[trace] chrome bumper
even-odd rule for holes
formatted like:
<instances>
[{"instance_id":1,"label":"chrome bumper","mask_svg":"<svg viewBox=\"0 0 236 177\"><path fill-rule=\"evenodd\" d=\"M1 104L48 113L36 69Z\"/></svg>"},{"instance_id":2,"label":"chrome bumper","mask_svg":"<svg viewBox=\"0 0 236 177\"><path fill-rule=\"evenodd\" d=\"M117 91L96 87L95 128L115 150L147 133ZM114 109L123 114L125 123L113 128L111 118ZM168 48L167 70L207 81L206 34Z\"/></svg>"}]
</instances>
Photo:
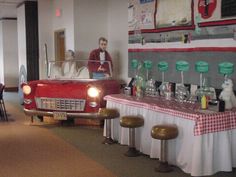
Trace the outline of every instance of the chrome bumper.
<instances>
[{"instance_id":1,"label":"chrome bumper","mask_svg":"<svg viewBox=\"0 0 236 177\"><path fill-rule=\"evenodd\" d=\"M79 118L94 119L104 119L97 113L73 113L69 112L69 114L67 111L67 117L72 118ZM51 111L45 111L37 110L33 110L25 109L24 107L24 113L28 116L48 116L53 117L53 112Z\"/></svg>"}]
</instances>

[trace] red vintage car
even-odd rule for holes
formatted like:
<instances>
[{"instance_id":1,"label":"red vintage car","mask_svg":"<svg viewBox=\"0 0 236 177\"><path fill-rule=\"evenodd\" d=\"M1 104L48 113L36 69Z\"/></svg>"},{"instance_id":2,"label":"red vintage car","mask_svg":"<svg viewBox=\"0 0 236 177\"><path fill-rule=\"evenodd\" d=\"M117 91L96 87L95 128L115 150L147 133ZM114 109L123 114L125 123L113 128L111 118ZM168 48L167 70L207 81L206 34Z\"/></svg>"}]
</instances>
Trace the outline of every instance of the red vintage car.
<instances>
[{"instance_id":1,"label":"red vintage car","mask_svg":"<svg viewBox=\"0 0 236 177\"><path fill-rule=\"evenodd\" d=\"M31 81L27 83L22 83L22 88L24 96L24 111L26 115L31 116L31 120L33 121L33 116L39 116L37 117L48 116L52 116L58 120L66 120L69 118L87 118L89 119L98 118L98 112L99 108L105 107L106 103L103 99L104 96L110 94L120 93L120 83L116 80L112 79L112 71L110 63L102 63L101 66L105 66L106 69L102 72L90 72L89 67L90 66L98 65L99 64L94 62L101 62L99 61L92 61L93 63L88 64L89 61L81 60L76 60L68 61L66 60L62 62L49 62L48 73L48 79L42 80Z\"/></svg>"}]
</instances>

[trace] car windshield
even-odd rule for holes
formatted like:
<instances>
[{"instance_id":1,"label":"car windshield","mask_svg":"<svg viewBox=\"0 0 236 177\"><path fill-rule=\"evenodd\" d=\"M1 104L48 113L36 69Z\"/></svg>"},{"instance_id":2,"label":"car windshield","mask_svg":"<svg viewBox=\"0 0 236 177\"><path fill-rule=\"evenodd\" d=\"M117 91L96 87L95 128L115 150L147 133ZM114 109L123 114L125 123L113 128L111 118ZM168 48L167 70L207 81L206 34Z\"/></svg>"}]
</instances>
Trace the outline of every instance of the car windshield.
<instances>
[{"instance_id":1,"label":"car windshield","mask_svg":"<svg viewBox=\"0 0 236 177\"><path fill-rule=\"evenodd\" d=\"M47 69L48 67L47 73L48 79L76 79L74 80L81 79L108 79L112 77L112 70L111 63L108 61L85 60L80 60L74 59L72 60L54 61L50 61L49 60Z\"/></svg>"}]
</instances>

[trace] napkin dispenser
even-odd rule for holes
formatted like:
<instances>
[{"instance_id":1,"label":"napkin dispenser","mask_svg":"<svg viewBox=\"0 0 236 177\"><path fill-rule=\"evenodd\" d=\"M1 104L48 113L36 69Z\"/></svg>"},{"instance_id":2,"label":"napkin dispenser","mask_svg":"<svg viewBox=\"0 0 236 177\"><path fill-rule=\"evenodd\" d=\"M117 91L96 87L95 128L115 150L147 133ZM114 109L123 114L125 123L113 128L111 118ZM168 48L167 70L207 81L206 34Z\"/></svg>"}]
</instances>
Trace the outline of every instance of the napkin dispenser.
<instances>
[{"instance_id":1,"label":"napkin dispenser","mask_svg":"<svg viewBox=\"0 0 236 177\"><path fill-rule=\"evenodd\" d=\"M190 96L190 94L187 87L186 88L183 84L179 84L178 86L177 84L176 91L176 100L179 102L184 102L189 100Z\"/></svg>"}]
</instances>

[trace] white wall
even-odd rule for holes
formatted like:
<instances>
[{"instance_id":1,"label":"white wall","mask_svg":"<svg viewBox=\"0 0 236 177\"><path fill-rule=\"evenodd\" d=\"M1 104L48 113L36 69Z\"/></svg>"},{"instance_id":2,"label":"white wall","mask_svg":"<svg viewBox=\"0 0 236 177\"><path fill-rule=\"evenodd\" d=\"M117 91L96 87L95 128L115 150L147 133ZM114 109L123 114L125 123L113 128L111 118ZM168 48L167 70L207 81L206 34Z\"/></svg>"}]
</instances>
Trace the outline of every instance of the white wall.
<instances>
[{"instance_id":1,"label":"white wall","mask_svg":"<svg viewBox=\"0 0 236 177\"><path fill-rule=\"evenodd\" d=\"M115 78L121 79L127 81L128 73L128 27L127 22L128 18L127 1L125 0L78 0L66 0L68 1L51 0L51 4L46 0L38 0L39 14L39 25L40 61L44 56L42 46L46 41L48 45L48 53L50 57L54 57L54 37L53 31L64 28L66 31L66 50L70 49L74 50L80 59L87 59L91 50L97 48L98 48L98 38L102 36L108 38L108 50L112 56L114 64ZM62 17L55 17L55 9L61 9ZM40 72L44 73L44 66L41 60ZM40 78L44 78L41 73Z\"/></svg>"},{"instance_id":2,"label":"white wall","mask_svg":"<svg viewBox=\"0 0 236 177\"><path fill-rule=\"evenodd\" d=\"M79 58L88 59L89 52L98 46L97 41L98 37L103 36L107 37L109 41L108 49L111 54L113 59L115 72L114 77L128 81L128 35L128 12L127 8L128 4L127 0L42 0L38 1L39 11L39 24L40 48L40 59L42 60L44 54L41 46L47 41L49 58L54 60L54 31L58 29L66 29L66 49L71 49L78 52ZM55 17L55 9L61 9L62 14L61 17ZM41 61L40 71L42 74L43 66Z\"/></svg>"},{"instance_id":3,"label":"white wall","mask_svg":"<svg viewBox=\"0 0 236 177\"><path fill-rule=\"evenodd\" d=\"M7 87L13 87L17 86L18 82L18 70L17 59L18 55L17 50L17 33L16 20L9 20L3 19L1 20L0 21L0 82L4 83ZM15 18L16 16L16 6L14 5L1 5L0 8L0 18Z\"/></svg>"},{"instance_id":4,"label":"white wall","mask_svg":"<svg viewBox=\"0 0 236 177\"><path fill-rule=\"evenodd\" d=\"M128 4L127 0L109 0L108 7L108 28L109 50L112 56L114 65L115 65L114 70L114 77L118 79L124 80L125 82L129 82L128 75L128 9Z\"/></svg>"},{"instance_id":5,"label":"white wall","mask_svg":"<svg viewBox=\"0 0 236 177\"><path fill-rule=\"evenodd\" d=\"M40 78L46 78L46 58L45 49L44 45L47 44L48 58L50 60L54 60L54 35L53 30L52 19L54 14L52 10L52 1L44 0L40 0L38 3L38 17L39 37L39 56L40 74Z\"/></svg>"},{"instance_id":6,"label":"white wall","mask_svg":"<svg viewBox=\"0 0 236 177\"><path fill-rule=\"evenodd\" d=\"M18 52L17 33L17 21L15 20L2 20L2 24L3 44L3 53L4 65L3 65L5 69L4 72L4 80L6 87L18 87Z\"/></svg>"},{"instance_id":7,"label":"white wall","mask_svg":"<svg viewBox=\"0 0 236 177\"><path fill-rule=\"evenodd\" d=\"M74 50L74 38L75 40L74 33L74 0L52 0L52 13L53 11L52 19L53 31L59 30L61 29L65 29L65 36L66 38L65 45L67 51L69 49ZM60 9L61 11L61 15L62 16L58 17L55 15L56 9ZM39 3L41 2L39 1L38 1Z\"/></svg>"},{"instance_id":8,"label":"white wall","mask_svg":"<svg viewBox=\"0 0 236 177\"><path fill-rule=\"evenodd\" d=\"M108 3L106 3L110 0L86 0L88 1L82 0L75 0L74 3L74 9L75 17L74 21L75 25L75 49L80 59L88 59L89 54L92 49L98 48L98 38L102 36L108 38Z\"/></svg>"},{"instance_id":9,"label":"white wall","mask_svg":"<svg viewBox=\"0 0 236 177\"><path fill-rule=\"evenodd\" d=\"M81 0L75 0L75 5L74 9L75 15L75 48L78 52L79 58L87 59L91 50L98 47L98 38L102 36L106 37L108 40L108 50L112 56L114 67L114 77L123 80L128 81L128 49L128 22L127 24L128 16L128 11L127 9L128 5L127 0L100 0L98 4L96 0L91 0L87 1Z\"/></svg>"},{"instance_id":10,"label":"white wall","mask_svg":"<svg viewBox=\"0 0 236 177\"><path fill-rule=\"evenodd\" d=\"M42 0L38 1L38 17L39 23L38 21L39 29L39 53L40 75L40 79L46 78L45 52L44 48L44 44L46 43L48 48L47 47L48 53L48 59L51 60L55 60L54 34L55 31L63 29L65 30L65 44L66 50L70 49L75 50L74 43L75 45L74 28L74 0ZM61 13L61 16L57 17L56 14L56 9L60 9Z\"/></svg>"},{"instance_id":11,"label":"white wall","mask_svg":"<svg viewBox=\"0 0 236 177\"><path fill-rule=\"evenodd\" d=\"M0 83L4 83L4 66L3 51L3 30L2 25L3 27L2 22L1 20L0 22Z\"/></svg>"},{"instance_id":12,"label":"white wall","mask_svg":"<svg viewBox=\"0 0 236 177\"><path fill-rule=\"evenodd\" d=\"M0 8L0 18L8 17L9 18L15 18L17 16L16 11L16 7L13 3L13 5L1 5Z\"/></svg>"},{"instance_id":13,"label":"white wall","mask_svg":"<svg viewBox=\"0 0 236 177\"><path fill-rule=\"evenodd\" d=\"M21 6L17 8L17 24L18 40L18 64L19 68L18 71L20 71L21 64L22 65L24 65L26 70L27 70L26 63L26 36L25 19L25 6L23 3Z\"/></svg>"}]
</instances>

